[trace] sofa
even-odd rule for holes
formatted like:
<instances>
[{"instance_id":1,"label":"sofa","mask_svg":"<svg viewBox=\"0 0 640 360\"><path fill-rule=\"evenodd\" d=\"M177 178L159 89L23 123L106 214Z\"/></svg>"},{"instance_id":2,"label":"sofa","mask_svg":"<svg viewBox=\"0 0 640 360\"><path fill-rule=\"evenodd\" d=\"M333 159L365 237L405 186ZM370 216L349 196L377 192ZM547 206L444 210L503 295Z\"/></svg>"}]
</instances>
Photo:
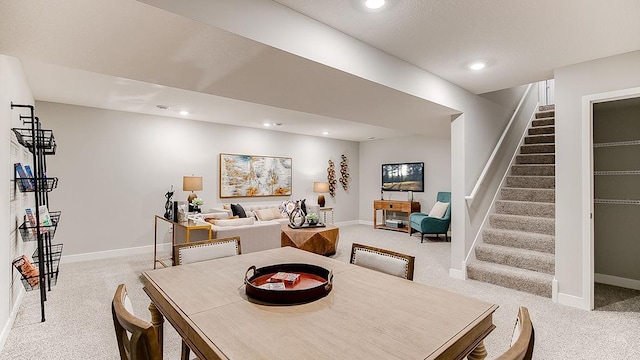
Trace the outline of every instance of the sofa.
<instances>
[{"instance_id":1,"label":"sofa","mask_svg":"<svg viewBox=\"0 0 640 360\"><path fill-rule=\"evenodd\" d=\"M229 219L227 212L215 212L211 213L204 213L191 218L196 222L209 225L212 231L211 235L212 239L226 238L236 236L240 238L242 253L248 253L271 249L280 247L281 242L280 240L281 224L277 221L257 221L252 218L240 219Z\"/></svg>"},{"instance_id":2,"label":"sofa","mask_svg":"<svg viewBox=\"0 0 640 360\"><path fill-rule=\"evenodd\" d=\"M230 206L222 206L212 209L207 213L200 214L192 219L197 222L210 225L212 230L212 238L225 238L235 236L240 237L242 253L247 253L277 248L281 246L281 225L289 222L288 214L281 212L288 201L285 202L253 203L240 205L246 216L242 218L237 218ZM308 212L318 212L319 208L317 205L311 205L306 207Z\"/></svg>"}]
</instances>

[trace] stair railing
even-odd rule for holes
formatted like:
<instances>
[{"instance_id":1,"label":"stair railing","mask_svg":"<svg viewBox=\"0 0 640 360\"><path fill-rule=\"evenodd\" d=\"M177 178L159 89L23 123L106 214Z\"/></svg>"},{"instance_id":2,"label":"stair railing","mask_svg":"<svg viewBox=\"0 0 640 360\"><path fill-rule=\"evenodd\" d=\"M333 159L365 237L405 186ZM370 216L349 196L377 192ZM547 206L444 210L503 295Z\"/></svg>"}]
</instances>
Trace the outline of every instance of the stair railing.
<instances>
[{"instance_id":1,"label":"stair railing","mask_svg":"<svg viewBox=\"0 0 640 360\"><path fill-rule=\"evenodd\" d=\"M519 143L514 149L512 156L507 167L490 203L491 204L487 210L478 230L474 237L474 240L465 257L463 264L465 274L464 276L466 280L466 265L469 261L472 255L475 254L475 247L481 240L482 230L485 228L490 215L494 211L495 203L506 180L512 165L514 164L520 148L523 144L529 128L535 118L536 110L540 104L539 98L534 107L533 112L529 114L529 119L520 137ZM519 115L526 116L526 114L517 114L520 112L520 108L527 100L531 100L533 99L528 99L529 91L533 84L530 84L519 104L518 108L508 126L509 128L511 126L511 122ZM506 130L503 134L503 137L506 133ZM532 96L537 94L531 94Z\"/></svg>"},{"instance_id":2,"label":"stair railing","mask_svg":"<svg viewBox=\"0 0 640 360\"><path fill-rule=\"evenodd\" d=\"M533 84L529 84L525 92L519 102L512 116L500 137L490 156L470 195L464 196L468 206L472 204L475 197L481 186L485 180L488 172L492 165L497 153L501 147L503 142L513 123L520 113L520 109L527 98L532 88Z\"/></svg>"}]
</instances>

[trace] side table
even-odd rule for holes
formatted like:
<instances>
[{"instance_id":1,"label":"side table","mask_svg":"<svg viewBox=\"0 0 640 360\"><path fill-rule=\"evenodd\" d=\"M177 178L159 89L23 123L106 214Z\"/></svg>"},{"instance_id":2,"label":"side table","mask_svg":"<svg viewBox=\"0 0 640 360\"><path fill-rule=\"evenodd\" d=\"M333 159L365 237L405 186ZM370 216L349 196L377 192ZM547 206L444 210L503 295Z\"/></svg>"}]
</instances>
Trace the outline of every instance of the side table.
<instances>
[{"instance_id":1,"label":"side table","mask_svg":"<svg viewBox=\"0 0 640 360\"><path fill-rule=\"evenodd\" d=\"M206 239L211 239L212 230L210 225L199 224L189 220L185 222L175 222L167 219L162 216L155 215L154 222L154 270L159 262L163 267L168 267L167 263L164 262L171 259L171 265L173 265L174 254L173 253L173 247L176 243L176 232L184 233L184 243L190 243L191 239L191 232L197 230L206 230ZM171 253L171 257L163 259L158 258L157 251L158 220L159 219L170 224L172 234ZM196 240L206 240L204 238Z\"/></svg>"},{"instance_id":2,"label":"side table","mask_svg":"<svg viewBox=\"0 0 640 360\"><path fill-rule=\"evenodd\" d=\"M320 207L319 210L320 214L318 214L322 216L322 223L327 224L327 213L330 213L330 224L334 224L334 208L332 207Z\"/></svg>"}]
</instances>

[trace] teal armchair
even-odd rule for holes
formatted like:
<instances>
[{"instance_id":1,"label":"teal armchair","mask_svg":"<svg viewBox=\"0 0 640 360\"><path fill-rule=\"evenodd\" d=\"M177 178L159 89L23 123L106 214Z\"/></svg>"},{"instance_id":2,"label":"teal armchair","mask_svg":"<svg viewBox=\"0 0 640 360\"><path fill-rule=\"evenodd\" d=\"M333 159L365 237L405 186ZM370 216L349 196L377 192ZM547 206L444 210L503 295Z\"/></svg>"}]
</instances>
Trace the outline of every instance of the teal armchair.
<instances>
[{"instance_id":1,"label":"teal armchair","mask_svg":"<svg viewBox=\"0 0 640 360\"><path fill-rule=\"evenodd\" d=\"M451 192L438 192L437 197L437 201L448 204L447 208L442 218L431 217L427 214L421 213L414 213L410 214L410 220L411 234L415 231L421 233L421 244L424 240L424 234L436 234L439 238L439 234L445 234L445 241L449 241L447 233L450 225L451 217Z\"/></svg>"}]
</instances>

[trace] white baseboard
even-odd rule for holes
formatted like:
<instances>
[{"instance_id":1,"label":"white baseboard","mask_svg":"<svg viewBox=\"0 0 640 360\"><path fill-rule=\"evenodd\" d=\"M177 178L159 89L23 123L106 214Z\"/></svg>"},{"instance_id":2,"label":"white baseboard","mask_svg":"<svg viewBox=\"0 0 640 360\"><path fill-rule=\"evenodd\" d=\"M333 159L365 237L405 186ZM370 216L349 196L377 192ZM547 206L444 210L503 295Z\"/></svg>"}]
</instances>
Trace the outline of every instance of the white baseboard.
<instances>
[{"instance_id":1,"label":"white baseboard","mask_svg":"<svg viewBox=\"0 0 640 360\"><path fill-rule=\"evenodd\" d=\"M572 295L561 293L557 294L558 303L560 304L569 306L584 310L590 311L589 299L586 299Z\"/></svg>"},{"instance_id":2,"label":"white baseboard","mask_svg":"<svg viewBox=\"0 0 640 360\"><path fill-rule=\"evenodd\" d=\"M20 292L17 297L10 315L2 329L0 333L0 353L3 349L14 323L22 302L26 293L25 289L20 286Z\"/></svg>"},{"instance_id":3,"label":"white baseboard","mask_svg":"<svg viewBox=\"0 0 640 360\"><path fill-rule=\"evenodd\" d=\"M626 278L609 275L595 273L594 278L595 282L605 284L621 287L637 290L640 290L640 280Z\"/></svg>"},{"instance_id":4,"label":"white baseboard","mask_svg":"<svg viewBox=\"0 0 640 360\"><path fill-rule=\"evenodd\" d=\"M558 283L556 278L554 276L554 278L552 281L552 301L556 303L558 302Z\"/></svg>"},{"instance_id":5,"label":"white baseboard","mask_svg":"<svg viewBox=\"0 0 640 360\"><path fill-rule=\"evenodd\" d=\"M339 226L337 227L342 226L357 225L362 223L358 220L351 220L353 221L348 221L338 222L332 225Z\"/></svg>"},{"instance_id":6,"label":"white baseboard","mask_svg":"<svg viewBox=\"0 0 640 360\"><path fill-rule=\"evenodd\" d=\"M76 262L96 260L124 256L146 254L152 254L154 250L154 246L152 245L138 247L119 249L95 252L62 256L61 261L63 263L71 263ZM160 252L171 252L171 243L163 243L158 245L156 249Z\"/></svg>"},{"instance_id":7,"label":"white baseboard","mask_svg":"<svg viewBox=\"0 0 640 360\"><path fill-rule=\"evenodd\" d=\"M461 280L466 280L465 271L463 270L453 269L451 268L449 272L450 277ZM466 266L465 267L466 269Z\"/></svg>"}]
</instances>

